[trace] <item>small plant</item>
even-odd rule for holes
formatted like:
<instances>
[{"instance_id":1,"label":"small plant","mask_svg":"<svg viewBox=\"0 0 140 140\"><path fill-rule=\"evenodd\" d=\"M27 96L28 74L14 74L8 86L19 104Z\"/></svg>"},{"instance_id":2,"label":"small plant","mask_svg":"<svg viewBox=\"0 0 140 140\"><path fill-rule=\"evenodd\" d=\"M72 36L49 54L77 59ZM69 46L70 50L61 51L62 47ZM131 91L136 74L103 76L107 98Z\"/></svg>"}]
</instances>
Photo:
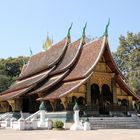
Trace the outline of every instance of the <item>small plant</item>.
<instances>
[{"instance_id":1,"label":"small plant","mask_svg":"<svg viewBox=\"0 0 140 140\"><path fill-rule=\"evenodd\" d=\"M53 122L53 128L63 128L64 124L62 121L57 120Z\"/></svg>"}]
</instances>

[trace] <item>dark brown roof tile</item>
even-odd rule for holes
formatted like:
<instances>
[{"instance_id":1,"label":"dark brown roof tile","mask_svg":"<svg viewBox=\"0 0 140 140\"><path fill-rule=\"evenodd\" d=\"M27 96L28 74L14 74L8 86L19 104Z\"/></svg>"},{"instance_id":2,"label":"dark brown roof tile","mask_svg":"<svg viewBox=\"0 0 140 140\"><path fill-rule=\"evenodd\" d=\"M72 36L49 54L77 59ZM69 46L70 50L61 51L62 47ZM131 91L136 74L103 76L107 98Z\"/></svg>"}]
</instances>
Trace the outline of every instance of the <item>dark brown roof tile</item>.
<instances>
[{"instance_id":1,"label":"dark brown roof tile","mask_svg":"<svg viewBox=\"0 0 140 140\"><path fill-rule=\"evenodd\" d=\"M70 70L67 70L67 71L58 75L55 75L51 77L44 81L46 82L42 83L40 87L39 87L35 90L27 94L30 95L37 93L42 92L49 89L50 88L62 80L68 72Z\"/></svg>"},{"instance_id":2,"label":"dark brown roof tile","mask_svg":"<svg viewBox=\"0 0 140 140\"><path fill-rule=\"evenodd\" d=\"M131 96L133 96L135 99L140 100L140 96L138 95L129 88L129 86L124 82L126 81L123 81L122 77L118 75L116 78L116 81L121 88L128 94Z\"/></svg>"},{"instance_id":3,"label":"dark brown roof tile","mask_svg":"<svg viewBox=\"0 0 140 140\"><path fill-rule=\"evenodd\" d=\"M2 101L14 98L18 96L20 96L24 94L26 92L31 88L31 86L23 89L19 89L21 90L11 92L6 94L1 95L0 97L0 101Z\"/></svg>"},{"instance_id":4,"label":"dark brown roof tile","mask_svg":"<svg viewBox=\"0 0 140 140\"><path fill-rule=\"evenodd\" d=\"M111 53L108 43L108 41L106 45L107 45L107 46L104 52L104 54L103 54L106 61L106 62L112 71L113 72L117 73L118 74L124 79L125 79L124 75L123 75L117 66L117 65L114 60Z\"/></svg>"},{"instance_id":5,"label":"dark brown roof tile","mask_svg":"<svg viewBox=\"0 0 140 140\"><path fill-rule=\"evenodd\" d=\"M57 65L56 69L51 73L54 74L55 74L66 70L72 66L76 61L78 58L80 51L82 47L82 39L80 39L76 41L75 42L70 44L67 49L65 54L62 60L63 61L59 61L61 62Z\"/></svg>"},{"instance_id":6,"label":"dark brown roof tile","mask_svg":"<svg viewBox=\"0 0 140 140\"><path fill-rule=\"evenodd\" d=\"M47 77L50 72L51 72L53 68L49 69L42 73L35 76L33 76L24 80L20 81L18 81L7 90L1 93L2 94L4 94L15 91L28 87L32 85L32 87L35 83L36 84Z\"/></svg>"},{"instance_id":7,"label":"dark brown roof tile","mask_svg":"<svg viewBox=\"0 0 140 140\"><path fill-rule=\"evenodd\" d=\"M59 84L57 87L54 87L56 88L47 92L47 95L42 98L40 98L40 100L44 99L43 100L53 99L57 99L61 97L59 96L63 96L71 92L81 85L85 80L76 80L78 81L67 82L63 83L65 82Z\"/></svg>"},{"instance_id":8,"label":"dark brown roof tile","mask_svg":"<svg viewBox=\"0 0 140 140\"><path fill-rule=\"evenodd\" d=\"M32 75L40 72L46 69L51 67L57 63L58 63L58 62L63 55L67 47L67 38L65 38L65 39L54 45L47 50L48 51L37 53L39 54L34 55L30 58L26 68L23 72L18 79L20 80L24 78L28 77Z\"/></svg>"},{"instance_id":9,"label":"dark brown roof tile","mask_svg":"<svg viewBox=\"0 0 140 140\"><path fill-rule=\"evenodd\" d=\"M82 50L82 52L79 59L74 67L69 74L64 80L64 81L68 81L84 78L92 71L93 71L93 69L99 58L97 57L99 57L101 52L103 48L102 47L103 40L101 39L102 40L97 40L92 42L85 45L84 46Z\"/></svg>"}]
</instances>

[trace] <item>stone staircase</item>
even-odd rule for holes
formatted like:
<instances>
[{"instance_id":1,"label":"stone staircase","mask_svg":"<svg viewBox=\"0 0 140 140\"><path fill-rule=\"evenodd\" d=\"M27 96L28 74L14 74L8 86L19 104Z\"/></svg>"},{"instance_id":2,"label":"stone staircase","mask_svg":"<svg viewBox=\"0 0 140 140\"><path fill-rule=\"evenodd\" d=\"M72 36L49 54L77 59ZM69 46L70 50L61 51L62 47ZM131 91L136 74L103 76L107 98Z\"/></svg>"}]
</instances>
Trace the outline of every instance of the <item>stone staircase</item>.
<instances>
[{"instance_id":1,"label":"stone staircase","mask_svg":"<svg viewBox=\"0 0 140 140\"><path fill-rule=\"evenodd\" d=\"M89 117L89 121L91 125L91 129L140 129L140 118L139 118L136 116L132 116L130 117Z\"/></svg>"}]
</instances>

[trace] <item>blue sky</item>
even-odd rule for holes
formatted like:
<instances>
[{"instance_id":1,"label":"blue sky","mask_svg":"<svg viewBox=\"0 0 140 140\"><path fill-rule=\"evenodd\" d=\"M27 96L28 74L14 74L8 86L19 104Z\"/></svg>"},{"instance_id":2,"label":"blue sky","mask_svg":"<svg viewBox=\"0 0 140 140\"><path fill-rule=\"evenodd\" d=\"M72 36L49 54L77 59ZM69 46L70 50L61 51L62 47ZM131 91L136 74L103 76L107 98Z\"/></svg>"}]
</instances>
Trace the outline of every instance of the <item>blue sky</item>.
<instances>
[{"instance_id":1,"label":"blue sky","mask_svg":"<svg viewBox=\"0 0 140 140\"><path fill-rule=\"evenodd\" d=\"M54 42L58 42L66 36L68 28L73 21L73 27L71 33L72 39L73 41L77 39L81 36L83 25L87 22L86 34L95 37L100 37L104 31L106 25L109 17L110 17L111 21L109 29L109 42L111 50L115 51L118 46L118 38L121 34L125 35L128 31L136 33L140 31L140 0L68 0L9 0L0 0L0 58L6 58L12 56L12 57L25 56L30 56L29 46L31 48L34 54L42 50L42 44L46 37L48 32L51 37L53 36Z\"/></svg>"}]
</instances>

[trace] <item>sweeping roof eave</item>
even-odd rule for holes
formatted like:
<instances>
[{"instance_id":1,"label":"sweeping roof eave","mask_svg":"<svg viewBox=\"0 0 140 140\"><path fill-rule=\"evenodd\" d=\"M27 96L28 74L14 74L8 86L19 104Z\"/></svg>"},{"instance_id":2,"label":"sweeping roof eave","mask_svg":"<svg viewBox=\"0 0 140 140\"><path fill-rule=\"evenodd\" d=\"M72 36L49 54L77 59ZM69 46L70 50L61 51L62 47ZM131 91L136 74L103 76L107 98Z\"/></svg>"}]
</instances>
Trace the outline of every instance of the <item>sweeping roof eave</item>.
<instances>
[{"instance_id":1,"label":"sweeping roof eave","mask_svg":"<svg viewBox=\"0 0 140 140\"><path fill-rule=\"evenodd\" d=\"M53 76L46 80L46 82L42 84L43 85L34 90L26 94L28 95L32 95L37 93L41 93L47 90L55 85L59 82L66 76L69 71L68 69L66 72L65 70L65 72L60 74L56 76Z\"/></svg>"},{"instance_id":2,"label":"sweeping roof eave","mask_svg":"<svg viewBox=\"0 0 140 140\"><path fill-rule=\"evenodd\" d=\"M27 87L32 86L33 87L37 85L35 84L37 84L41 81L45 79L54 68L53 66L52 68L45 71L39 74L33 76L24 80L18 81L7 90L1 93L1 95L6 94L11 92L20 90Z\"/></svg>"},{"instance_id":3,"label":"sweeping roof eave","mask_svg":"<svg viewBox=\"0 0 140 140\"><path fill-rule=\"evenodd\" d=\"M64 71L72 67L73 65L78 59L80 55L81 49L82 51L83 43L83 38L82 38L80 39L79 39L76 41L70 44L69 45L62 60L59 62L55 70L54 71L53 70L51 74L56 74Z\"/></svg>"},{"instance_id":4,"label":"sweeping roof eave","mask_svg":"<svg viewBox=\"0 0 140 140\"><path fill-rule=\"evenodd\" d=\"M121 76L123 80L124 79L125 79L124 75L122 73L119 69L115 61L114 60L112 55L110 49L108 41L108 40L107 38L106 42L105 46L106 44L106 48L104 52L104 57L108 65L112 71L116 73L116 74Z\"/></svg>"},{"instance_id":5,"label":"sweeping roof eave","mask_svg":"<svg viewBox=\"0 0 140 140\"><path fill-rule=\"evenodd\" d=\"M0 95L0 102L5 101L10 99L17 98L17 97L22 95L29 91L32 87L33 86L30 86L16 91L11 92L6 94Z\"/></svg>"},{"instance_id":6,"label":"sweeping roof eave","mask_svg":"<svg viewBox=\"0 0 140 140\"><path fill-rule=\"evenodd\" d=\"M133 98L136 98L134 99L140 100L140 96L131 90L124 80L123 80L121 76L118 75L116 78L116 80L119 86L127 93L131 96L133 96Z\"/></svg>"},{"instance_id":7,"label":"sweeping roof eave","mask_svg":"<svg viewBox=\"0 0 140 140\"><path fill-rule=\"evenodd\" d=\"M41 100L56 99L66 95L67 94L71 92L77 88L82 84L86 82L87 80L93 73L94 68L100 59L104 51L105 47L105 41L106 39L105 36L99 44L99 40L92 42L93 44L88 43L90 50L91 51L86 51L87 48L88 50L87 46L84 46L82 50L83 54L82 56L82 53L78 61L73 69L71 70L69 75L64 78L65 79L54 87L54 88L47 91L47 95L43 97L38 99L39 100ZM74 71L78 69L82 70L82 69L78 67L83 67L85 68L85 64L84 66L85 63L87 67L86 68L88 68L88 70L84 71L84 76L82 72L80 74ZM84 52L87 52L91 54L89 55L88 53L88 58L84 61L80 61L84 59L83 56L85 55ZM89 56L91 59L94 55L91 53L95 52L96 55L94 59L90 62L88 66L87 65L89 61ZM68 76L72 73L75 73L71 75L73 76L77 76L77 79L73 79L70 77ZM97 51L93 50L95 49L99 50ZM79 64L79 65L77 68L76 66ZM66 78L69 77L68 79Z\"/></svg>"},{"instance_id":8,"label":"sweeping roof eave","mask_svg":"<svg viewBox=\"0 0 140 140\"><path fill-rule=\"evenodd\" d=\"M52 66L56 65L63 56L64 55L68 45L68 40L69 39L65 38L64 39L56 44L55 44L46 51L38 53L39 54L34 55L31 57L26 65L26 68L24 70L17 79L17 80L21 80L31 76L37 73L43 72L42 71L52 67Z\"/></svg>"},{"instance_id":9,"label":"sweeping roof eave","mask_svg":"<svg viewBox=\"0 0 140 140\"><path fill-rule=\"evenodd\" d=\"M96 64L97 64L101 57L105 49L105 39L106 41L105 36L104 38L92 41L91 42L84 45L80 56L76 64L71 70L67 77L63 80L66 81L73 81L75 80L84 78L88 77L88 76L93 70Z\"/></svg>"}]
</instances>

